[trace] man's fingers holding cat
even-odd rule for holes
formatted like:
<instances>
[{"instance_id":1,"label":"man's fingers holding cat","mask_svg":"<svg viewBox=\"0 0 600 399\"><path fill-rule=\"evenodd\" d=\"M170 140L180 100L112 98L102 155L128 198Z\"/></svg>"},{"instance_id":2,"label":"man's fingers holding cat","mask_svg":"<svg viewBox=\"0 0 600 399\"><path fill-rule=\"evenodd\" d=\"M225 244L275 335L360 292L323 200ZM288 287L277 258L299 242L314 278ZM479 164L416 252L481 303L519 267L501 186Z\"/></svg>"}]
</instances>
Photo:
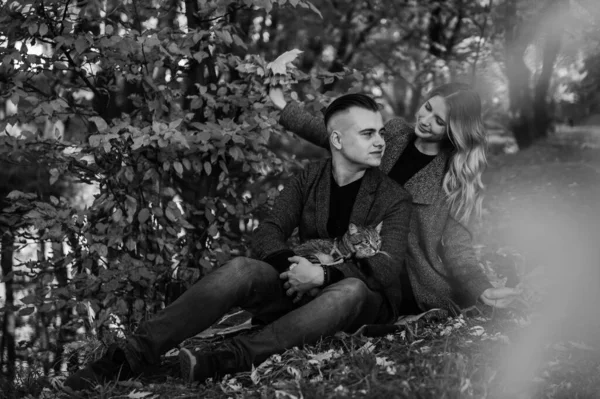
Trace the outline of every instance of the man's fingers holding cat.
<instances>
[{"instance_id":1,"label":"man's fingers holding cat","mask_svg":"<svg viewBox=\"0 0 600 399\"><path fill-rule=\"evenodd\" d=\"M292 287L292 288L287 289L286 294L287 296L291 297L297 294L300 295L302 294L298 293L297 293L296 289Z\"/></svg>"},{"instance_id":2,"label":"man's fingers holding cat","mask_svg":"<svg viewBox=\"0 0 600 399\"><path fill-rule=\"evenodd\" d=\"M303 295L302 293L298 293L292 301L293 303L297 303L298 302L302 299Z\"/></svg>"},{"instance_id":3,"label":"man's fingers holding cat","mask_svg":"<svg viewBox=\"0 0 600 399\"><path fill-rule=\"evenodd\" d=\"M297 266L301 265L306 266L312 266L313 264L305 258L303 257L298 256L294 256L287 259L293 264L297 265ZM290 271L292 269L291 265L290 267Z\"/></svg>"}]
</instances>

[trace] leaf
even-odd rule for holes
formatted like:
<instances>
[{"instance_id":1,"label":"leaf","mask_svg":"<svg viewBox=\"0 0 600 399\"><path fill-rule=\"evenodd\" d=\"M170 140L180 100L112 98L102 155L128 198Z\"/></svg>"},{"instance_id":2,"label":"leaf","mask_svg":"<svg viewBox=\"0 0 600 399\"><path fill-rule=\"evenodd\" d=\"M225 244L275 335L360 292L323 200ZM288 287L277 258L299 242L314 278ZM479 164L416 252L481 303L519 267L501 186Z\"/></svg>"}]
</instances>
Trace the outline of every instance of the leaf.
<instances>
[{"instance_id":1,"label":"leaf","mask_svg":"<svg viewBox=\"0 0 600 399\"><path fill-rule=\"evenodd\" d=\"M229 149L229 153L232 157L236 161L243 158L244 156L243 152L242 151L239 147L235 146Z\"/></svg>"},{"instance_id":2,"label":"leaf","mask_svg":"<svg viewBox=\"0 0 600 399\"><path fill-rule=\"evenodd\" d=\"M267 69L271 69L274 74L286 74L286 65L291 62L295 60L303 51L297 49L293 49L282 54L275 60L267 65Z\"/></svg>"},{"instance_id":3,"label":"leaf","mask_svg":"<svg viewBox=\"0 0 600 399\"><path fill-rule=\"evenodd\" d=\"M123 213L121 209L118 209L113 213L112 218L115 222L119 222L122 219Z\"/></svg>"},{"instance_id":4,"label":"leaf","mask_svg":"<svg viewBox=\"0 0 600 399\"><path fill-rule=\"evenodd\" d=\"M173 164L173 166L178 175L182 175L183 171L183 166L181 162L177 161L176 160Z\"/></svg>"},{"instance_id":5,"label":"leaf","mask_svg":"<svg viewBox=\"0 0 600 399\"><path fill-rule=\"evenodd\" d=\"M88 44L87 40L83 37L79 37L74 43L76 51L80 54L81 54L88 48Z\"/></svg>"},{"instance_id":6,"label":"leaf","mask_svg":"<svg viewBox=\"0 0 600 399\"><path fill-rule=\"evenodd\" d=\"M93 117L90 117L89 120L93 122L96 126L98 131L101 132L109 128L106 122L103 118L96 116Z\"/></svg>"},{"instance_id":7,"label":"leaf","mask_svg":"<svg viewBox=\"0 0 600 399\"><path fill-rule=\"evenodd\" d=\"M193 57L197 62L201 63L204 59L209 57L209 54L203 51L199 51L195 53L194 53Z\"/></svg>"},{"instance_id":8,"label":"leaf","mask_svg":"<svg viewBox=\"0 0 600 399\"><path fill-rule=\"evenodd\" d=\"M101 144L102 139L103 135L91 135L89 138L89 142L90 146L95 147L99 147Z\"/></svg>"},{"instance_id":9,"label":"leaf","mask_svg":"<svg viewBox=\"0 0 600 399\"><path fill-rule=\"evenodd\" d=\"M135 175L135 173L132 167L128 166L125 170L124 174L128 182L133 182Z\"/></svg>"},{"instance_id":10,"label":"leaf","mask_svg":"<svg viewBox=\"0 0 600 399\"><path fill-rule=\"evenodd\" d=\"M168 126L169 129L175 129L179 127L183 120L180 118L175 120L174 120L169 123Z\"/></svg>"},{"instance_id":11,"label":"leaf","mask_svg":"<svg viewBox=\"0 0 600 399\"><path fill-rule=\"evenodd\" d=\"M302 374L297 368L290 366L289 365L286 369L286 370L290 375L294 377L294 379L298 381L302 378Z\"/></svg>"},{"instance_id":12,"label":"leaf","mask_svg":"<svg viewBox=\"0 0 600 399\"><path fill-rule=\"evenodd\" d=\"M165 211L166 218L173 222L177 221L180 215L179 209L177 207L174 202L170 201Z\"/></svg>"},{"instance_id":13,"label":"leaf","mask_svg":"<svg viewBox=\"0 0 600 399\"><path fill-rule=\"evenodd\" d=\"M68 68L66 64L63 62L57 61L53 63L53 65L54 69L59 70L67 70Z\"/></svg>"},{"instance_id":14,"label":"leaf","mask_svg":"<svg viewBox=\"0 0 600 399\"><path fill-rule=\"evenodd\" d=\"M18 105L20 98L19 94L15 92L16 93L13 93L10 99L10 100L15 106Z\"/></svg>"},{"instance_id":15,"label":"leaf","mask_svg":"<svg viewBox=\"0 0 600 399\"><path fill-rule=\"evenodd\" d=\"M139 223L143 224L144 223L149 219L150 215L150 210L147 208L145 208L141 210L138 215L138 219Z\"/></svg>"},{"instance_id":16,"label":"leaf","mask_svg":"<svg viewBox=\"0 0 600 399\"><path fill-rule=\"evenodd\" d=\"M36 301L36 295L34 294L30 294L20 299L22 303L27 305L34 304Z\"/></svg>"},{"instance_id":17,"label":"leaf","mask_svg":"<svg viewBox=\"0 0 600 399\"><path fill-rule=\"evenodd\" d=\"M134 251L136 247L136 241L131 238L129 238L126 243L127 250Z\"/></svg>"},{"instance_id":18,"label":"leaf","mask_svg":"<svg viewBox=\"0 0 600 399\"><path fill-rule=\"evenodd\" d=\"M7 196L7 198L12 200L21 199L34 199L37 197L36 194L32 193L24 193L20 191L16 190L12 190Z\"/></svg>"},{"instance_id":19,"label":"leaf","mask_svg":"<svg viewBox=\"0 0 600 399\"><path fill-rule=\"evenodd\" d=\"M48 32L48 26L44 23L42 24L41 24L39 28L39 33L41 37L45 36Z\"/></svg>"},{"instance_id":20,"label":"leaf","mask_svg":"<svg viewBox=\"0 0 600 399\"><path fill-rule=\"evenodd\" d=\"M21 316L26 316L30 315L35 312L35 307L27 307L19 310L18 315Z\"/></svg>"},{"instance_id":21,"label":"leaf","mask_svg":"<svg viewBox=\"0 0 600 399\"><path fill-rule=\"evenodd\" d=\"M260 383L260 376L258 372L258 369L254 367L254 364L252 367L252 371L250 376L252 381L254 385L256 385Z\"/></svg>"},{"instance_id":22,"label":"leaf","mask_svg":"<svg viewBox=\"0 0 600 399\"><path fill-rule=\"evenodd\" d=\"M208 162L204 162L204 169L207 175L210 175L212 171L212 165Z\"/></svg>"}]
</instances>

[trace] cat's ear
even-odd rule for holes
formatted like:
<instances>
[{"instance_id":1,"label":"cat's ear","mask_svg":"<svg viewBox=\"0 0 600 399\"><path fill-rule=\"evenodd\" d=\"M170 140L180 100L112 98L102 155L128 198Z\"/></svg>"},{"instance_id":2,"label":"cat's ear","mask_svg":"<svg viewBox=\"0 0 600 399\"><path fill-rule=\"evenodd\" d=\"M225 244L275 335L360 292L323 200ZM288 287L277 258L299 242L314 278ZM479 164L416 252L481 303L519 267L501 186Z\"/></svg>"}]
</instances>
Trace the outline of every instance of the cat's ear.
<instances>
[{"instance_id":1,"label":"cat's ear","mask_svg":"<svg viewBox=\"0 0 600 399\"><path fill-rule=\"evenodd\" d=\"M379 223L375 228L375 229L378 235L379 234L380 234L382 227L383 221Z\"/></svg>"},{"instance_id":2,"label":"cat's ear","mask_svg":"<svg viewBox=\"0 0 600 399\"><path fill-rule=\"evenodd\" d=\"M354 223L350 223L349 226L348 230L351 236L357 233L358 232L358 228L357 227Z\"/></svg>"}]
</instances>

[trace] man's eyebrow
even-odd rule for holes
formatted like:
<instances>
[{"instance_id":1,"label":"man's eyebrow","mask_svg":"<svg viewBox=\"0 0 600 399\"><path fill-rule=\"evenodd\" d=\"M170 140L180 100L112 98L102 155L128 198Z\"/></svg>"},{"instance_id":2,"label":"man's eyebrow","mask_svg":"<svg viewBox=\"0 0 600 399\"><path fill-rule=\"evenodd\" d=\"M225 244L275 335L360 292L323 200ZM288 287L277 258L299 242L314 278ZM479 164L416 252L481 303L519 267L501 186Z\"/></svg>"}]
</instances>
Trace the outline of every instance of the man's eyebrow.
<instances>
[{"instance_id":1,"label":"man's eyebrow","mask_svg":"<svg viewBox=\"0 0 600 399\"><path fill-rule=\"evenodd\" d=\"M376 131L376 129L370 128L366 128L368 129L364 129L360 131L358 132L360 133L372 133Z\"/></svg>"}]
</instances>

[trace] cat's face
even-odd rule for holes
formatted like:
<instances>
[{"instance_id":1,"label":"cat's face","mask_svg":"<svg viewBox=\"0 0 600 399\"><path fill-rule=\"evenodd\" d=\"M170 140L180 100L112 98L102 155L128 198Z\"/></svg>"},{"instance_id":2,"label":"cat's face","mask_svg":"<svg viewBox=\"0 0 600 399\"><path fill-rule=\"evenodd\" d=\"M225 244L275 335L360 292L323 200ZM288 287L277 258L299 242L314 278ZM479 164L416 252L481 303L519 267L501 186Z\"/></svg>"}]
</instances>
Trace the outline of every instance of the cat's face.
<instances>
[{"instance_id":1,"label":"cat's face","mask_svg":"<svg viewBox=\"0 0 600 399\"><path fill-rule=\"evenodd\" d=\"M348 232L350 237L350 241L354 248L355 252L355 257L359 259L362 258L366 258L376 255L381 249L381 239L380 235L381 223L375 227L365 227L357 226L351 223Z\"/></svg>"}]
</instances>

